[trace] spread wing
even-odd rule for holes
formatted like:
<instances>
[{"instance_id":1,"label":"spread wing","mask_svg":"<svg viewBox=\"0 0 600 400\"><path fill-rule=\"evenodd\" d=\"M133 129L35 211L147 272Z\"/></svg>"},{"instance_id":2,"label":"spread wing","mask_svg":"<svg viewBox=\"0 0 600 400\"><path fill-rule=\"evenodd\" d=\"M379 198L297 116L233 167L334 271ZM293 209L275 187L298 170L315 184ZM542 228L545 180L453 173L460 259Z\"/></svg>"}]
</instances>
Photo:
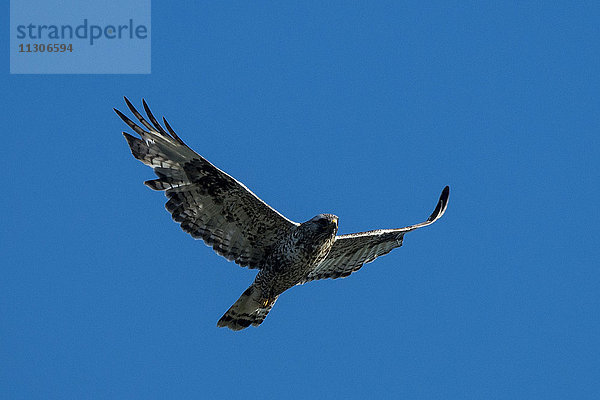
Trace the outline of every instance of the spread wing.
<instances>
[{"instance_id":1,"label":"spread wing","mask_svg":"<svg viewBox=\"0 0 600 400\"><path fill-rule=\"evenodd\" d=\"M153 168L158 178L144 182L149 187L154 190L165 191L168 200L165 207L172 215L173 220L179 223L182 229L196 238L202 239L218 253L242 266L253 268L260 268L266 251L277 239L280 235L298 224L289 220L261 200L241 183L216 167L192 150L178 137L164 118L163 119L167 132L157 121L144 100L143 105L150 123L125 99L128 107L135 116L146 129L140 127L119 111L115 111L124 122L139 135L141 139L124 132L125 137L135 158Z\"/></svg>"},{"instance_id":2,"label":"spread wing","mask_svg":"<svg viewBox=\"0 0 600 400\"><path fill-rule=\"evenodd\" d=\"M448 205L449 188L447 185L442 192L440 198L434 211L426 221L418 224L398 229L377 230L359 233L337 236L329 254L308 276L305 282L318 279L336 278L345 277L358 270L366 263L372 262L378 257L386 254L395 248L402 245L404 234L413 230L432 224L443 215Z\"/></svg>"}]
</instances>

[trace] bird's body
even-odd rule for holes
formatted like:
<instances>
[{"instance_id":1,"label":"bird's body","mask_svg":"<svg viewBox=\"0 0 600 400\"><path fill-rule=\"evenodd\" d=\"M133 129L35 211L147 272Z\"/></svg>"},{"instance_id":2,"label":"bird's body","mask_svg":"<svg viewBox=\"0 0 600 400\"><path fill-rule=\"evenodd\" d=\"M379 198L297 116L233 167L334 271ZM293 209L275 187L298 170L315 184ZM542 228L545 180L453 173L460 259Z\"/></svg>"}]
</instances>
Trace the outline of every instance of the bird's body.
<instances>
[{"instance_id":1,"label":"bird's body","mask_svg":"<svg viewBox=\"0 0 600 400\"><path fill-rule=\"evenodd\" d=\"M298 226L291 228L289 232L283 235L268 254L253 283L250 287L241 297L219 321L217 326L228 326L233 329L243 328L252 323L261 322L275 302L280 294L294 286L304 282L316 265L326 258L334 242L337 231L337 217L327 215L322 217L318 216ZM244 312L242 307L248 303L248 310Z\"/></svg>"},{"instance_id":2,"label":"bird's body","mask_svg":"<svg viewBox=\"0 0 600 400\"><path fill-rule=\"evenodd\" d=\"M337 231L337 217L330 216L311 220L294 228L275 245L272 252L266 257L264 265L258 274L255 283L260 286L263 290L276 296L288 289L304 281L317 264L321 262L328 254L334 242Z\"/></svg>"},{"instance_id":3,"label":"bird's body","mask_svg":"<svg viewBox=\"0 0 600 400\"><path fill-rule=\"evenodd\" d=\"M175 221L181 224L182 229L196 238L201 238L219 254L243 266L260 269L255 280L218 322L218 326L237 330L260 325L281 293L296 285L317 279L345 277L358 270L365 264L401 245L405 233L433 223L443 215L447 206L449 188L445 187L435 209L427 221L404 228L380 230L337 236L338 218L331 214L320 214L301 224L291 221L270 207L242 184L213 165L189 148L163 119L168 132L155 119L144 101L144 107L151 124L125 99L129 108L147 130L143 129L116 109L117 113L142 139L124 133L134 157L153 168L159 179L144 182L152 189L165 191L168 199L166 207Z\"/></svg>"}]
</instances>

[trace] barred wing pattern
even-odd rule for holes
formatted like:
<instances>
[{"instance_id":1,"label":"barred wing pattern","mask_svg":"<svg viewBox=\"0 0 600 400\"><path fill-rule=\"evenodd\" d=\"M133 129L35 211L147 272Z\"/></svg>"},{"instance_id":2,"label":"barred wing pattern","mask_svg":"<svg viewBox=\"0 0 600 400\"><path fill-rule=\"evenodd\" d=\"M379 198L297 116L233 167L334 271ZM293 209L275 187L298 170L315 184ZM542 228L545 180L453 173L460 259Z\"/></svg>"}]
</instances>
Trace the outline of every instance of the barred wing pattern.
<instances>
[{"instance_id":1,"label":"barred wing pattern","mask_svg":"<svg viewBox=\"0 0 600 400\"><path fill-rule=\"evenodd\" d=\"M445 186L435 209L425 222L399 229L377 230L359 233L337 236L333 246L327 257L311 272L303 283L314 280L331 278L333 279L345 277L358 270L366 263L374 261L377 257L381 256L402 245L404 234L413 230L432 224L443 215L448 205L449 187Z\"/></svg>"},{"instance_id":2,"label":"barred wing pattern","mask_svg":"<svg viewBox=\"0 0 600 400\"><path fill-rule=\"evenodd\" d=\"M164 191L168 199L165 207L172 215L173 220L179 223L182 229L196 238L202 239L218 253L242 266L253 268L261 268L261 263L270 246L283 234L298 224L289 220L265 203L241 183L216 167L188 147L177 135L163 117L163 121L168 133L157 121L143 99L143 105L151 125L134 107L125 97L128 108L146 129L140 127L117 109L114 110L124 122L139 135L141 139L123 132L134 157L154 169L158 179L143 182L153 190Z\"/></svg>"}]
</instances>

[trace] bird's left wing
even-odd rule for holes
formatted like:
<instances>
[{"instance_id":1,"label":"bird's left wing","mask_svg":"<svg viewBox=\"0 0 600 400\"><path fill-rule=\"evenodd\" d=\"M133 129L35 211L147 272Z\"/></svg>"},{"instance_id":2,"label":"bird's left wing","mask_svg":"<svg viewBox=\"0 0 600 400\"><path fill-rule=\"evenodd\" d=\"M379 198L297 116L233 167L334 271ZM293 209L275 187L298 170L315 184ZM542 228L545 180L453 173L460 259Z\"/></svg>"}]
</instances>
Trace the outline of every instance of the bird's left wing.
<instances>
[{"instance_id":1,"label":"bird's left wing","mask_svg":"<svg viewBox=\"0 0 600 400\"><path fill-rule=\"evenodd\" d=\"M119 111L115 111L142 139L123 133L135 158L154 169L158 178L144 182L151 189L163 191L169 199L165 206L172 215L173 220L181 224L181 228L196 238L201 238L219 254L240 265L259 269L270 246L283 234L299 224L289 220L265 203L241 183L216 167L188 147L177 135L163 117L167 131L159 124L144 101L143 105L151 124L137 111L125 97L128 108L146 129L140 127Z\"/></svg>"},{"instance_id":2,"label":"bird's left wing","mask_svg":"<svg viewBox=\"0 0 600 400\"><path fill-rule=\"evenodd\" d=\"M435 209L425 222L399 229L393 229L377 230L352 234L337 236L335 241L327 257L311 272L303 283L313 280L330 278L335 279L345 277L358 270L366 263L372 262L378 257L386 254L395 248L402 245L404 234L413 230L432 224L443 215L448 205L449 187L445 186Z\"/></svg>"}]
</instances>

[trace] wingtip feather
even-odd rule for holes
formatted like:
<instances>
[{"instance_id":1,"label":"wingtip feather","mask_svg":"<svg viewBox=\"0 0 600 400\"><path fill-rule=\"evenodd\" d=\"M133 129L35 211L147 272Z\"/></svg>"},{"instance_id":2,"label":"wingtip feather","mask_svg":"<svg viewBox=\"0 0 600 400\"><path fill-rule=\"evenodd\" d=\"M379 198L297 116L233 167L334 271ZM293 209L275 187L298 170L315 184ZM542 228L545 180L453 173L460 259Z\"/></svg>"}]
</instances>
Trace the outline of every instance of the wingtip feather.
<instances>
[{"instance_id":1,"label":"wingtip feather","mask_svg":"<svg viewBox=\"0 0 600 400\"><path fill-rule=\"evenodd\" d=\"M160 124L156 119L150 109L145 99L142 99L142 103L145 111L147 115L151 122L158 131L159 132L165 136L169 137L169 135Z\"/></svg>"},{"instance_id":2,"label":"wingtip feather","mask_svg":"<svg viewBox=\"0 0 600 400\"><path fill-rule=\"evenodd\" d=\"M124 100L126 103L126 104L131 111L132 109L132 112L137 111L132 104L127 97L124 96Z\"/></svg>"},{"instance_id":3,"label":"wingtip feather","mask_svg":"<svg viewBox=\"0 0 600 400\"><path fill-rule=\"evenodd\" d=\"M132 125L136 125L128 117L119 110L115 108L112 109L115 111L115 112L124 122L135 130Z\"/></svg>"},{"instance_id":4,"label":"wingtip feather","mask_svg":"<svg viewBox=\"0 0 600 400\"><path fill-rule=\"evenodd\" d=\"M130 143L135 142L141 140L137 138L126 132L122 132L122 133L129 144Z\"/></svg>"},{"instance_id":5,"label":"wingtip feather","mask_svg":"<svg viewBox=\"0 0 600 400\"><path fill-rule=\"evenodd\" d=\"M165 117L163 117L163 121L165 125L165 126L174 139L178 141L177 142L185 146L185 144L178 136L174 131L167 121Z\"/></svg>"},{"instance_id":6,"label":"wingtip feather","mask_svg":"<svg viewBox=\"0 0 600 400\"><path fill-rule=\"evenodd\" d=\"M449 192L449 186L446 186L442 191L441 195L435 208L431 215L429 217L427 221L430 222L440 218L446 210L448 204Z\"/></svg>"}]
</instances>

